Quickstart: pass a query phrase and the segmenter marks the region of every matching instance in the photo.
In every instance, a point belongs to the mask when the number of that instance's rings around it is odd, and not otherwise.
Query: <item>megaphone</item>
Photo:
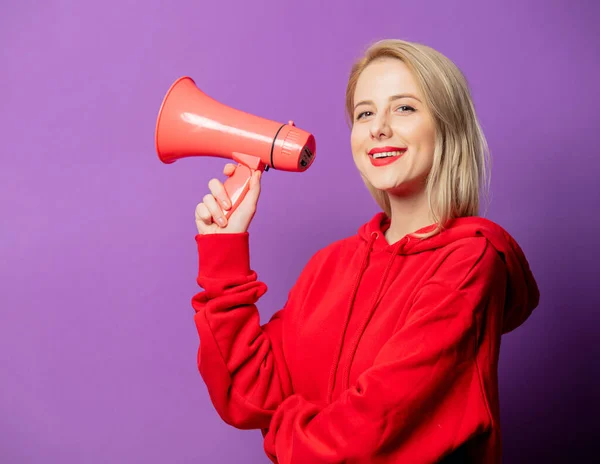
[[[285,124],[273,121],[229,107],[209,97],[198,88],[192,78],[185,76],[176,80],[167,91],[160,108],[156,123],[155,140],[158,157],[163,163],[170,164],[181,158],[195,156],[207,156],[231,159],[239,163],[233,175],[224,182],[224,186],[233,206],[225,212],[226,217],[230,216],[240,204],[248,190],[251,176],[255,170],[265,171],[271,168],[285,171],[302,172],[309,168],[314,160],[316,152],[316,143],[313,135],[296,127],[292,120]]]

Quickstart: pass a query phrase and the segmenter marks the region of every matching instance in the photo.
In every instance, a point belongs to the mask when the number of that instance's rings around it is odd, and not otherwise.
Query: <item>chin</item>
[[[371,185],[377,189],[383,191],[390,193],[402,188],[401,184],[384,182],[378,181],[380,182],[374,182],[370,181]]]
[[[364,177],[376,188],[383,191],[390,192],[398,189],[402,190],[402,188],[405,183],[403,179],[398,179],[398,175],[368,175]]]
[[[415,179],[373,179],[371,175],[371,178],[367,177],[367,180],[377,189],[385,192],[391,195],[401,197],[410,196],[415,194],[425,188],[424,183],[423,185]]]

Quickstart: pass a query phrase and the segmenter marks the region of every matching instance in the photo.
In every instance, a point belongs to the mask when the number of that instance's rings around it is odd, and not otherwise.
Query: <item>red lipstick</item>
[[[377,167],[381,166],[385,166],[390,164],[396,161],[403,156],[407,149],[408,148],[395,147],[387,146],[385,147],[378,147],[374,148],[369,151],[369,158],[372,165]],[[377,153],[382,153],[385,152],[400,152],[400,154],[376,159],[372,156]]]

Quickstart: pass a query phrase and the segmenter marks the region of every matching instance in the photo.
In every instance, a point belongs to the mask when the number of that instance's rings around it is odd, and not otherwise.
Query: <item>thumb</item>
[[[245,216],[248,214],[254,214],[260,193],[260,171],[254,171],[251,177],[249,182],[249,186],[248,190],[240,204],[237,210],[241,210],[241,216]]]
[[[261,180],[262,173],[259,169],[253,172],[252,177],[250,181],[249,188],[248,192],[246,196],[250,198],[254,204],[257,202],[260,194],[261,186],[260,180]]]

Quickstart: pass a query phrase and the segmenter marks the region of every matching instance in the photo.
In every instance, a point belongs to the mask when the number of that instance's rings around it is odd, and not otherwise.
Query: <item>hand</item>
[[[249,190],[235,211],[230,215],[229,220],[225,217],[223,211],[231,208],[231,202],[226,192],[223,184],[216,178],[211,179],[208,184],[211,193],[204,196],[203,201],[197,205],[195,212],[195,218],[198,234],[239,233],[246,232],[255,213],[258,200],[260,193],[260,183],[261,171],[258,170],[254,172],[249,184]],[[229,163],[224,166],[224,174],[229,177],[234,173],[237,167],[235,164]]]

